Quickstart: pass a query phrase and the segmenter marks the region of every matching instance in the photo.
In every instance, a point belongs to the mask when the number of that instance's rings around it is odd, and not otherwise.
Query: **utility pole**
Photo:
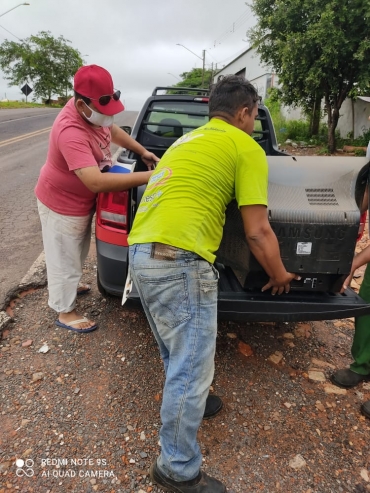
[[[205,65],[205,56],[206,50],[203,50],[202,53],[203,66],[202,71],[202,82],[201,86],[203,89],[204,85],[204,81]]]
[[[201,57],[189,49],[185,46],[181,44],[177,43],[176,45],[181,46],[191,53],[197,57],[202,60],[203,67],[202,68],[202,82],[201,86],[203,89],[204,82],[205,64],[205,56],[206,50],[203,50],[202,53],[202,57]]]

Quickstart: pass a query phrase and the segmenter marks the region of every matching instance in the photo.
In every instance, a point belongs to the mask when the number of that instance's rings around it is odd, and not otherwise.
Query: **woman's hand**
[[[346,289],[351,286],[351,284],[353,277],[355,271],[351,271],[351,272],[348,277],[347,277],[343,283],[342,287],[340,291],[340,293],[343,293],[345,290]]]
[[[146,150],[145,151],[141,156],[143,162],[145,163],[149,170],[155,169],[156,164],[161,160],[153,153]]]

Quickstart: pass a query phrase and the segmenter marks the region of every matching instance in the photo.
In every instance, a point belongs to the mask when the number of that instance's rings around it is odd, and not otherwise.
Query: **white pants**
[[[76,302],[77,290],[82,274],[83,265],[89,251],[91,236],[91,225],[94,212],[87,216],[67,216],[56,213],[37,200],[38,209],[41,221],[48,282],[49,298],[48,303],[50,307],[59,313],[69,313],[75,308]]]

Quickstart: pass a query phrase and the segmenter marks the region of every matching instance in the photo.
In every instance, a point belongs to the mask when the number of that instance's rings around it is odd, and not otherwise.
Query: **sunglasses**
[[[92,100],[97,100],[101,106],[103,106],[107,105],[110,101],[112,98],[114,101],[118,101],[119,100],[121,95],[121,91],[117,90],[114,94],[110,95],[104,95],[98,98],[88,98]]]

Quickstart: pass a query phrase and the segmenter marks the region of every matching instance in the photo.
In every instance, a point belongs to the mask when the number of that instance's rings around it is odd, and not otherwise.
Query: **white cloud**
[[[127,109],[138,110],[155,86],[176,84],[174,76],[202,65],[202,50],[206,49],[206,67],[217,64],[221,67],[247,48],[246,30],[254,24],[253,16],[243,0],[107,0],[29,0],[30,6],[21,6],[1,16],[5,12],[21,2],[14,0],[2,0],[0,10],[0,43],[6,39],[17,41],[7,30],[22,39],[43,31],[50,31],[55,38],[62,35],[71,42],[72,46],[81,52],[87,64],[95,63],[104,67],[112,74],[115,86],[121,90]],[[17,87],[8,87],[0,71],[0,100],[6,94],[9,99],[19,99],[22,95]],[[196,54],[191,53],[175,43],[180,43]]]

